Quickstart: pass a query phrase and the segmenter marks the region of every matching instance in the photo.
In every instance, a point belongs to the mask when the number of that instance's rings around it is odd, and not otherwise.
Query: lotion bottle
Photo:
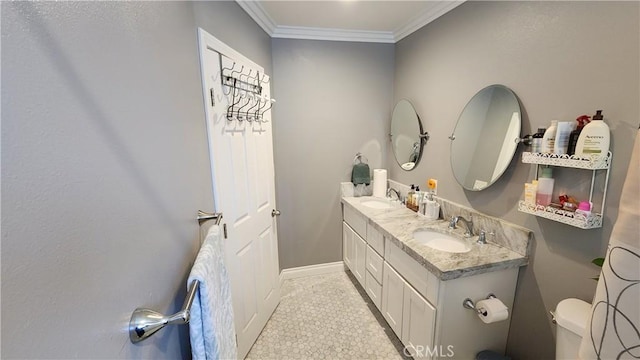
[[[553,153],[554,151],[555,142],[557,129],[557,120],[551,120],[551,126],[545,131],[542,142],[542,153]]]
[[[576,145],[575,154],[577,156],[587,157],[594,155],[606,156],[608,154],[610,142],[610,131],[608,125],[603,121],[602,110],[597,110],[597,113],[592,117],[592,121],[584,127],[580,134]]]

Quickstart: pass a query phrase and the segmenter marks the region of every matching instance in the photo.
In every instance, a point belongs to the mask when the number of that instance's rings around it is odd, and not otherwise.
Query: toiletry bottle
[[[538,205],[547,206],[551,203],[554,184],[554,180],[552,177],[552,168],[546,167],[542,169],[541,174],[538,180],[537,188],[536,193],[536,204]]]
[[[407,194],[406,203],[406,207],[410,209],[412,209],[413,205],[412,206],[414,191],[415,193],[415,185],[411,183],[411,187],[408,193]]]
[[[412,210],[417,212],[419,210],[419,206],[421,199],[422,194],[419,188],[419,186],[416,186],[416,188],[415,192],[413,196],[413,206]]]
[[[531,152],[536,153],[538,153],[542,152],[542,142],[544,134],[546,130],[545,128],[538,128],[538,132],[532,136],[532,145]]]
[[[569,142],[569,138],[571,133],[574,129],[574,122],[557,122],[557,128],[556,135],[554,145],[554,154],[566,154]]]
[[[435,201],[433,197],[433,193],[430,192],[426,194],[425,211],[425,216],[430,220],[437,220],[439,217],[439,213],[440,205]]]
[[[578,207],[575,211],[576,214],[581,214],[585,216],[587,219],[591,214],[591,209],[592,205],[591,202],[585,201],[581,201],[578,206]]]
[[[536,203],[537,181],[533,179],[532,183],[525,183],[524,203],[527,205],[534,206],[536,205]]]
[[[554,149],[555,142],[557,129],[557,120],[552,120],[551,125],[545,132],[543,136],[542,145],[542,153],[553,153]]]
[[[610,133],[608,125],[603,121],[602,110],[597,110],[597,113],[592,117],[592,121],[585,126],[579,135],[575,151],[575,156],[586,156],[595,155],[606,156],[608,152],[610,143]]]
[[[590,117],[587,115],[581,115],[576,120],[578,124],[576,129],[572,131],[569,138],[569,142],[567,152],[568,155],[575,155],[575,150],[578,140],[580,134],[585,125],[590,122]]]
[[[419,198],[418,214],[425,215],[425,208],[428,192],[422,192]]]

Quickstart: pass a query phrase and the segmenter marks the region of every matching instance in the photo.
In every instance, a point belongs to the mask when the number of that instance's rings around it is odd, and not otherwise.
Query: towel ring
[[[368,159],[363,155],[359,152],[355,155],[355,156],[353,160],[353,164],[355,165],[357,160],[360,163],[368,164]]]

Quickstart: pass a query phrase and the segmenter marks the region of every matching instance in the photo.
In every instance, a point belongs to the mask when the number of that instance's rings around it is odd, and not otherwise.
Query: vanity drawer
[[[373,250],[371,246],[368,246],[366,256],[366,268],[369,273],[380,283],[382,282],[383,258],[374,250]]]
[[[365,289],[368,295],[376,307],[380,310],[381,308],[382,290],[382,286],[367,270],[365,278]]]
[[[433,305],[437,306],[438,293],[439,289],[439,279],[401,249],[394,243],[388,241],[385,247],[385,254],[384,258],[402,277]]]
[[[383,255],[384,253],[384,238],[383,234],[372,226],[371,224],[367,224],[367,239],[366,237],[367,242],[378,254]]]
[[[366,218],[354,210],[346,206],[343,206],[343,216],[344,220],[361,238],[365,239],[367,238],[366,234],[367,228],[367,222]]]

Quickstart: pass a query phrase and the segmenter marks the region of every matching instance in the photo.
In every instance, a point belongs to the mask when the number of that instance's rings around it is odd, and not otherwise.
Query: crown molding
[[[271,37],[277,26],[275,22],[260,3],[259,1],[254,1],[236,0],[236,2],[257,24]]]
[[[405,25],[397,29],[393,32],[394,36],[394,42],[397,42],[445,14],[466,1],[467,0],[460,0],[456,1],[442,1],[433,7],[420,14],[411,20]]]
[[[416,16],[405,25],[392,32],[382,31],[372,31],[341,29],[315,28],[311,27],[279,26],[276,23],[266,11],[259,1],[251,0],[236,0],[236,2],[269,36],[275,38],[339,41],[386,43],[395,43],[431,22],[465,2],[467,0],[460,0],[448,1],[450,0],[439,1],[437,5]]]
[[[359,42],[388,43],[395,43],[393,32],[338,29],[317,28],[307,27],[278,26],[271,36],[275,38],[302,39],[311,40],[340,41]]]

